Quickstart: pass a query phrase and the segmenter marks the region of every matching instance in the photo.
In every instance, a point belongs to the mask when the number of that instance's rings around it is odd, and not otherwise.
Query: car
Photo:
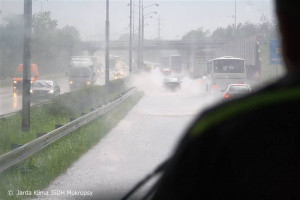
[[[60,88],[56,82],[52,80],[38,80],[32,83],[30,93],[31,93],[31,97],[33,100],[40,99],[44,99],[49,100],[56,96],[60,94]]]
[[[249,84],[229,84],[226,90],[225,91],[224,96],[225,100],[231,99],[244,95],[251,93],[251,88]]]
[[[124,78],[125,74],[124,76],[124,71],[122,70],[115,70],[114,72],[113,70],[114,78],[115,79],[117,79]]]
[[[181,88],[181,82],[178,78],[174,77],[170,78],[165,78],[163,82],[163,86],[167,89],[173,91],[175,91]]]
[[[161,70],[162,74],[167,76],[171,75],[172,71],[170,68],[164,68],[162,69]]]

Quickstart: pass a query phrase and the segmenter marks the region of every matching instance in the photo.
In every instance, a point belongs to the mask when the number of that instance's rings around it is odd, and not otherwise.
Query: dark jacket
[[[219,105],[205,112],[198,118],[180,143],[166,170],[158,184],[158,188],[153,198],[166,200],[179,199],[201,199],[205,200],[216,199],[253,199],[257,200],[264,199],[300,199],[300,74],[289,74],[276,83],[249,96]]]

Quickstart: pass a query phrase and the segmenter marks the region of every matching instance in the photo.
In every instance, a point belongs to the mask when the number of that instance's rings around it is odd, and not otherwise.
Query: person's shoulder
[[[211,128],[217,126],[222,123],[227,122],[234,118],[236,119],[240,116],[250,114],[258,115],[262,107],[263,108],[270,107],[270,109],[274,109],[274,107],[279,106],[283,103],[285,104],[291,101],[300,101],[300,73],[295,73],[293,74],[288,74],[274,83],[267,86],[258,90],[249,95],[233,100],[225,102],[220,103],[208,109],[198,116],[191,127],[188,133],[189,137],[196,137],[200,135]]]

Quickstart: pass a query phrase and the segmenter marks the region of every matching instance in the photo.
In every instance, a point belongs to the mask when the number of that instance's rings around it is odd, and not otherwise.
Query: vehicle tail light
[[[213,89],[217,89],[218,87],[218,85],[213,85]]]
[[[230,97],[228,93],[225,94],[225,99],[228,99]]]

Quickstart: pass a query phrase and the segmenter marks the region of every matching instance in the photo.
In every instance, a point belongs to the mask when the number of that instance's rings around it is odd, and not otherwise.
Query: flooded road
[[[0,115],[18,111],[22,109],[22,94],[18,94],[18,95],[12,91],[12,86],[8,87],[6,87],[0,88]],[[64,76],[60,74],[53,78],[43,77],[40,79],[46,80],[50,79],[56,81],[60,87],[61,93],[69,92],[68,80],[67,77]],[[35,105],[37,103],[41,103],[39,102],[34,102],[36,103],[31,103],[31,105]]]
[[[45,190],[50,191],[61,191],[65,193],[70,190],[75,191],[85,191],[93,192],[94,199],[119,199],[135,185],[140,180],[155,169],[156,167],[170,156],[179,139],[194,118],[196,114],[202,111],[203,109],[217,101],[214,97],[206,95],[199,87],[197,80],[186,79],[182,81],[182,89],[177,92],[170,92],[164,90],[159,82],[153,82],[153,80],[143,78],[143,82],[148,82],[143,86],[141,83],[141,89],[145,90],[145,95],[141,100],[119,124],[113,129],[96,145],[92,148],[72,165],[65,173],[60,176]],[[92,199],[90,197],[63,195],[61,196],[54,196],[58,199]],[[53,195],[52,198],[39,196],[39,199],[53,199]]]
[[[18,94],[18,95],[12,91],[12,86],[10,86],[6,87],[0,88],[0,115],[6,114],[18,111],[22,109],[22,94]],[[69,81],[68,77],[63,74],[58,74],[60,75],[53,75],[50,77],[41,77],[41,80],[55,80],[60,88],[61,94],[68,92],[70,92]],[[104,85],[105,81],[104,74],[100,74],[96,82],[96,85]],[[42,100],[42,101],[31,103],[31,105],[34,105],[38,103],[44,102],[46,100]],[[111,72],[110,79],[110,80],[114,79],[113,75]]]

